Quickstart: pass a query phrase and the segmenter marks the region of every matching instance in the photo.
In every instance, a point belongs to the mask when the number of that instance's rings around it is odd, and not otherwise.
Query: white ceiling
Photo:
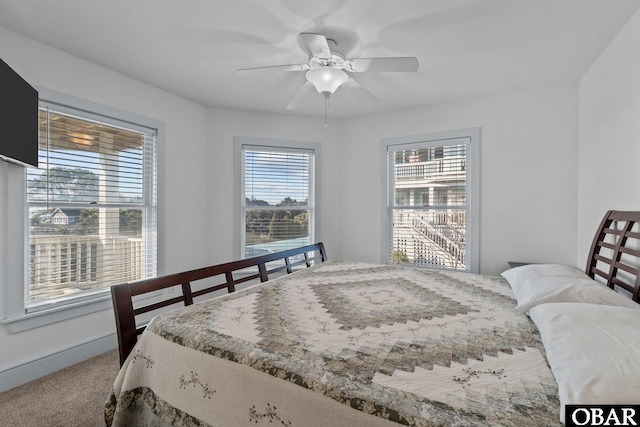
[[[418,73],[358,73],[358,81],[378,98],[379,102],[358,100],[345,88],[340,88],[331,98],[329,118],[349,118],[465,98],[510,91],[579,79],[639,7],[640,0],[108,0],[0,0],[0,26],[126,75],[209,106],[278,113],[321,116],[325,113],[322,95],[313,92],[295,111],[286,110],[286,106],[306,80],[303,71],[238,77],[236,70],[242,68],[308,62],[298,34],[304,31],[333,33],[350,58],[388,56],[416,56],[421,64]]]

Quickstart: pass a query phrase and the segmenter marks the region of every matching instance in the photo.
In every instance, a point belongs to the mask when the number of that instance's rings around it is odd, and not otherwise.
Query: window
[[[28,311],[92,295],[118,283],[155,276],[157,271],[156,240],[156,181],[155,130],[132,125],[111,118],[90,116],[71,108],[43,102],[39,112],[39,169],[31,168],[27,170],[28,237],[29,243],[28,273],[25,306]]]
[[[237,137],[236,142],[240,155],[239,216],[240,254],[244,257],[251,257],[314,243],[315,235],[315,166],[317,149],[307,143],[291,144],[275,141],[271,142]],[[303,148],[309,145],[313,148]]]
[[[158,218],[160,214],[157,193],[158,169],[158,154],[163,146],[164,123],[45,89],[39,87],[39,168],[25,168],[9,164],[0,170],[7,180],[7,222],[12,225],[7,232],[7,247],[13,248],[7,254],[6,318],[1,322],[8,325],[13,333],[111,307],[109,287],[117,283],[155,276],[158,272]]]
[[[477,272],[478,268],[478,174],[478,156],[479,132],[476,128],[454,132],[384,140],[383,145],[387,174],[385,229],[386,233],[385,262],[423,267],[463,270]]]

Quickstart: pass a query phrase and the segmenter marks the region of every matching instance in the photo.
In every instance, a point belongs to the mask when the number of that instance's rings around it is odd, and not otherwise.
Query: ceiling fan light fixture
[[[348,75],[340,69],[331,67],[319,67],[317,68],[313,68],[307,71],[306,78],[309,82],[313,84],[317,91],[327,97],[335,92],[339,86],[345,83],[348,79]]]

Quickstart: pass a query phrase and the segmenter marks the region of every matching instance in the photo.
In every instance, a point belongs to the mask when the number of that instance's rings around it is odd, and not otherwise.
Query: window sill
[[[109,293],[105,293],[90,300],[86,300],[58,306],[0,320],[0,324],[7,325],[11,333],[17,333],[77,317],[112,308],[111,298]]]

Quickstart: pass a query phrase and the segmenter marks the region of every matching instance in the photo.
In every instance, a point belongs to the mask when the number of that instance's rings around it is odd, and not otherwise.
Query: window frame
[[[390,227],[388,216],[392,195],[389,186],[390,162],[388,156],[390,147],[405,145],[409,147],[416,144],[445,145],[447,140],[451,140],[469,138],[466,167],[467,171],[467,228],[468,236],[466,240],[466,248],[468,256],[468,266],[464,271],[478,273],[480,264],[479,242],[480,234],[479,229],[480,223],[480,128],[468,128],[457,130],[381,139],[380,165],[381,169],[381,197],[380,262],[384,264],[388,263]]]
[[[58,305],[35,311],[26,312],[25,296],[28,274],[28,233],[26,189],[26,168],[12,164],[6,164],[7,183],[6,192],[6,222],[7,234],[6,245],[3,251],[6,255],[5,294],[5,308],[4,319],[0,320],[0,324],[6,324],[12,334],[84,315],[112,308],[110,293],[107,288],[93,297]],[[97,116],[148,128],[156,129],[156,156],[157,216],[156,221],[157,233],[157,274],[162,275],[164,255],[163,234],[159,231],[164,229],[164,196],[165,124],[160,121],[44,88],[36,87],[40,100],[39,104],[55,104],[57,108],[69,108],[86,113],[88,118]]]
[[[314,160],[312,168],[311,184],[313,195],[313,206],[308,207],[309,211],[313,213],[313,221],[310,221],[310,232],[311,240],[318,240],[320,229],[319,225],[318,206],[320,206],[320,181],[321,147],[320,143],[299,141],[236,136],[234,140],[234,211],[234,236],[233,253],[234,259],[245,258],[244,247],[245,230],[243,229],[244,221],[242,217],[243,212],[244,176],[243,146],[253,146],[259,148],[282,150],[306,150],[313,151]]]

